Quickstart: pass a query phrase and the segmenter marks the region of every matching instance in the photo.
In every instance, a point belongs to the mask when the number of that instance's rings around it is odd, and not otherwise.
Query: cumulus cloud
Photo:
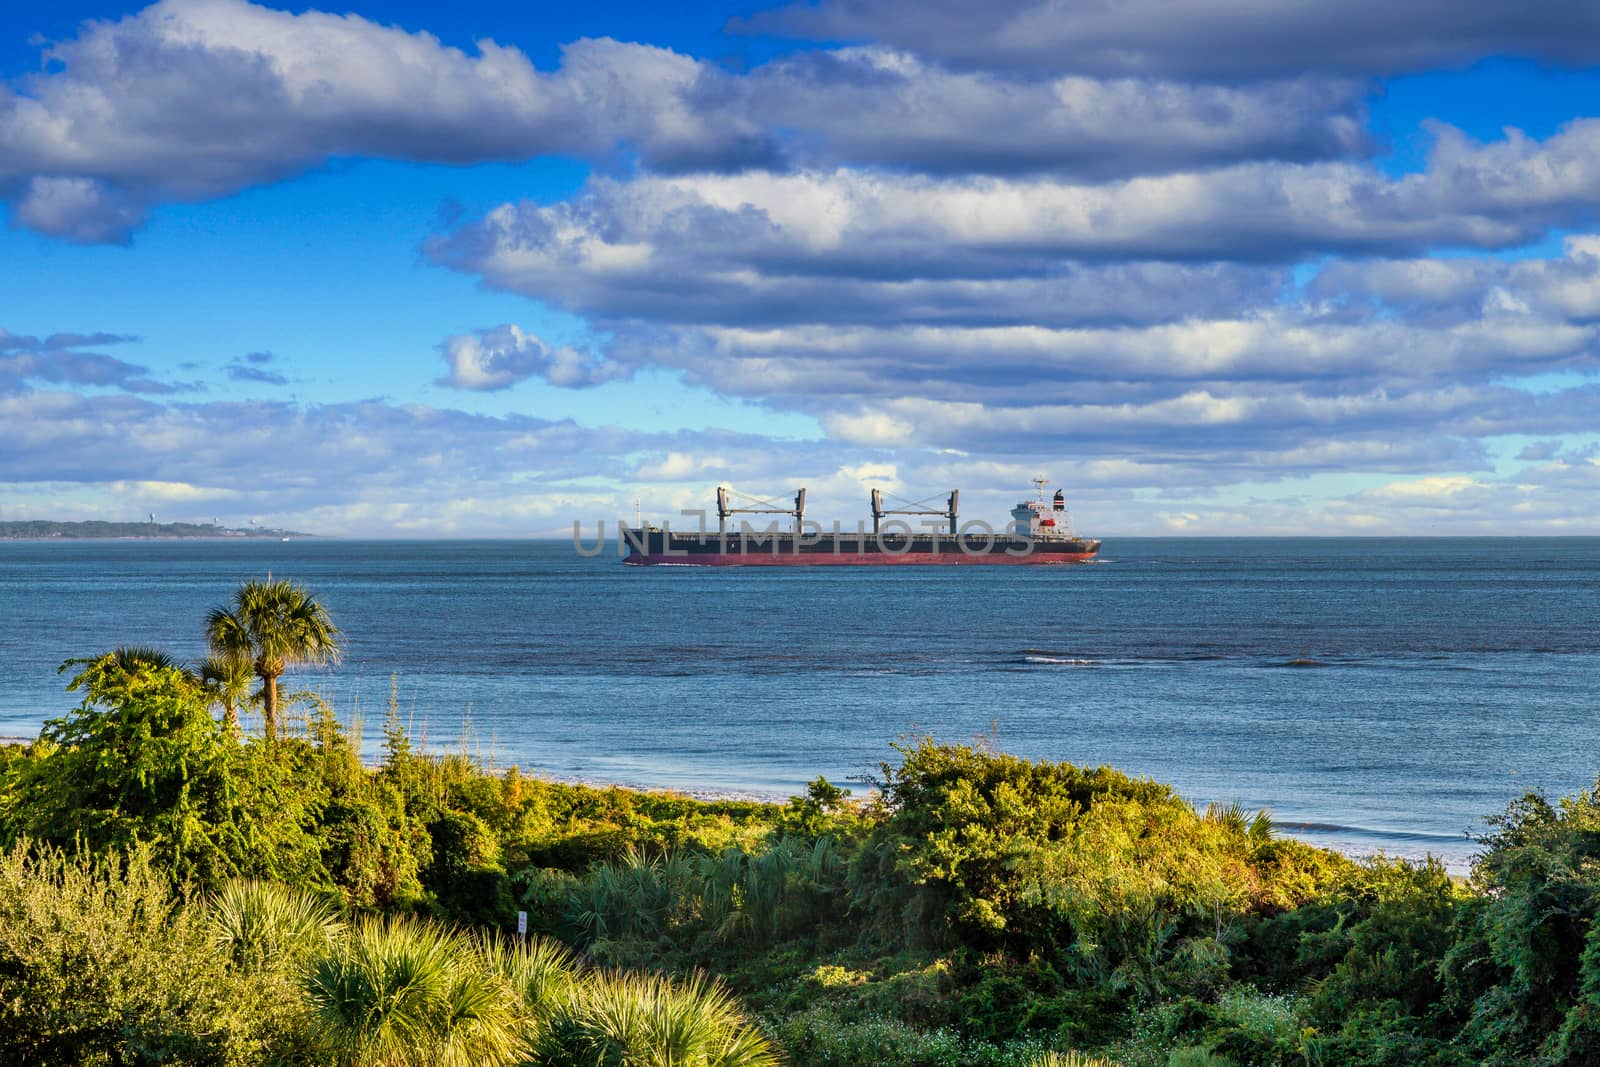
[[[1248,164],[1211,171],[1089,185],[1056,179],[946,178],[854,170],[643,176],[627,182],[597,177],[575,201],[502,206],[429,246],[433,257],[510,290],[576,307],[605,302],[626,287],[645,311],[692,290],[696,302],[744,303],[767,287],[826,276],[864,281],[990,280],[1059,272],[1064,261],[1152,260],[1285,262],[1326,253],[1407,254],[1454,246],[1494,249],[1526,243],[1556,225],[1581,226],[1600,209],[1600,120],[1579,120],[1542,143],[1517,135],[1481,146],[1442,126],[1427,172],[1396,179],[1354,164]]]
[[[553,385],[576,388],[596,385],[628,375],[628,368],[570,347],[553,348],[538,337],[511,323],[450,337],[438,347],[449,369],[436,383],[452,388],[476,391],[499,391],[531,377],[539,377]]]
[[[1416,469],[1419,464],[1465,470],[1485,465],[1482,438],[1512,434],[1589,431],[1600,390],[1590,385],[1539,396],[1503,386],[1425,388],[1398,394],[1383,390],[1322,396],[1288,388],[1216,392],[1202,387],[1164,398],[1136,402],[1060,403],[997,408],[979,403],[901,398],[874,402],[823,416],[830,434],[850,443],[888,447],[881,428],[888,426],[900,447],[959,447],[978,454],[1003,455],[1049,448],[1097,456],[1190,457],[1268,479],[1328,471]]]
[[[551,473],[585,469],[576,458],[587,448],[606,450],[600,442],[614,437],[611,431],[581,429],[572,423],[528,418],[495,419],[451,411],[373,401],[309,406],[266,401],[175,404],[128,396],[87,397],[68,392],[34,391],[0,400],[0,479],[64,481],[150,480],[221,486],[247,485],[256,479],[263,490],[297,492],[316,490],[334,472],[354,483],[391,484],[415,479],[423,467],[468,478],[507,469],[520,456],[542,453]],[[570,448],[575,459],[562,465],[555,458]]]
[[[586,39],[566,46],[560,70],[540,73],[518,49],[481,41],[474,55],[442,45],[434,36],[380,25],[354,15],[292,14],[236,0],[162,0],[122,20],[89,22],[78,37],[49,47],[45,58],[58,69],[21,79],[19,91],[0,89],[0,186],[14,202],[14,222],[56,236],[90,242],[122,239],[158,201],[208,199],[303,171],[333,157],[368,156],[451,163],[520,159],[552,151],[601,158],[626,143],[647,161],[679,166],[729,165],[765,156],[758,133],[723,115],[702,115],[689,108],[684,96],[700,76],[700,64],[666,49]]]
[[[1468,63],[1488,55],[1514,55],[1573,65],[1600,62],[1600,10],[1586,0],[1406,0],[1350,0],[1336,5],[1320,0],[1188,0],[1180,5],[1161,0],[988,0],[823,0],[819,3],[792,4],[732,24],[737,28],[831,40],[873,40],[966,66],[1080,73],[1103,76],[1148,75],[1227,79],[1272,76],[1309,70],[1382,75]]]
[[[1482,437],[1580,428],[1595,392],[1581,388],[1535,397],[1502,381],[1554,371],[1600,373],[1600,243],[1572,235],[1560,257],[1511,263],[1497,258],[1332,260],[1300,292],[1280,267],[1190,257],[1290,257],[1333,246],[1369,250],[1533,235],[1555,216],[1581,221],[1597,198],[1572,177],[1600,125],[1577,122],[1543,144],[1516,137],[1477,146],[1445,131],[1428,172],[1396,180],[1350,165],[1254,165],[1215,172],[1090,186],[1043,179],[943,179],[851,171],[597,179],[571,203],[505,205],[433,242],[431,256],[497,286],[585,315],[608,334],[607,358],[625,367],[669,366],[695,385],[813,414],[836,439],[867,447],[906,446],[1004,451],[1047,440],[1113,457],[1163,452],[1245,454],[1280,469],[1397,468],[1412,453],[1369,447],[1393,437],[1426,436],[1436,460],[1482,463]],[[1237,196],[1242,187],[1272,190],[1255,200]]]
[[[1308,294],[1326,301],[1365,302],[1438,322],[1475,315],[1487,302],[1509,308],[1536,309],[1557,319],[1586,324],[1600,321],[1600,237],[1588,233],[1565,236],[1562,256],[1511,261],[1497,258],[1474,258],[1343,261],[1326,265],[1308,286]]]
[[[79,242],[123,242],[161,202],[204,200],[294,175],[336,158],[373,157],[449,163],[518,160],[551,153],[667,171],[767,168],[849,162],[948,172],[1055,172],[1097,179],[1263,159],[1309,160],[1365,153],[1370,146],[1360,122],[1364,85],[1347,79],[1293,77],[1258,87],[1200,86],[1158,77],[1100,79],[951,72],[907,52],[862,47],[781,57],[742,76],[667,49],[603,39],[570,42],[556,70],[539,71],[520,50],[484,39],[470,52],[446,46],[430,34],[315,11],[293,14],[238,0],[161,0],[120,20],[89,22],[78,36],[45,49],[46,70],[0,89],[0,195],[12,202],[12,224]]]
[[[791,442],[729,431],[649,432],[518,415],[484,416],[446,408],[378,401],[320,404],[269,401],[184,403],[122,394],[88,396],[55,388],[0,394],[0,479],[10,508],[33,497],[59,501],[52,518],[71,512],[75,487],[133,496],[166,506],[195,505],[187,514],[209,520],[219,499],[235,514],[270,516],[271,522],[323,532],[391,535],[407,531],[520,534],[570,534],[572,522],[632,516],[634,492],[648,489],[653,507],[706,507],[713,483],[724,478],[753,487],[787,485],[792,478],[824,480],[846,457],[824,442]],[[625,479],[630,490],[596,489]]]
[[[1573,235],[1559,257],[1510,263],[1495,259],[1333,261],[1311,280],[1302,298],[1282,271],[1246,265],[1142,262],[1068,265],[1040,252],[1054,216],[1025,197],[959,199],[963,183],[908,185],[847,172],[819,176],[698,176],[597,183],[575,204],[506,206],[433,245],[433,255],[506,288],[567,308],[605,324],[609,359],[626,366],[664,365],[717,392],[804,411],[818,418],[832,439],[861,447],[956,448],[992,455],[1049,444],[1103,457],[1204,456],[1225,467],[1263,464],[1278,472],[1403,469],[1420,462],[1482,465],[1484,437],[1582,430],[1598,397],[1591,386],[1534,396],[1502,381],[1555,371],[1600,374],[1600,327],[1589,313],[1600,274],[1594,239]],[[1010,276],[990,274],[991,253],[1008,242]],[[926,241],[925,255],[906,251],[909,241]]]
[[[13,216],[14,223],[48,236],[62,237],[83,243],[126,243],[130,232],[144,219],[145,207],[126,192],[102,180],[80,177],[12,174],[7,181],[6,168],[0,164],[0,184],[17,186]]]
[[[885,417],[901,420],[890,439],[857,441],[871,416],[827,441],[787,441],[724,431],[649,433],[522,416],[490,417],[415,404],[239,402],[182,403],[123,394],[88,397],[65,391],[33,390],[0,397],[0,483],[10,506],[56,517],[102,517],[85,499],[136,501],[175,517],[262,516],[264,521],[327,533],[570,534],[572,520],[631,518],[636,493],[650,516],[692,527],[677,511],[707,508],[712,484],[725,481],[755,495],[778,496],[806,484],[816,517],[853,522],[863,516],[868,486],[916,496],[962,487],[965,515],[1000,520],[1025,481],[1042,470],[1066,481],[1078,520],[1103,533],[1161,532],[1160,512],[1195,515],[1194,528],[1210,532],[1292,532],[1313,521],[1322,529],[1424,528],[1443,523],[1474,533],[1492,514],[1459,505],[1481,493],[1508,506],[1492,512],[1494,529],[1575,530],[1600,504],[1600,465],[1579,455],[1562,455],[1497,479],[1468,435],[1533,420],[1557,429],[1589,426],[1594,394],[1542,400],[1544,411],[1525,408],[1528,394],[1423,396],[1402,401],[1406,416],[1425,426],[1444,412],[1446,434],[1363,436],[1335,402],[1310,411],[1287,396],[1258,410],[1200,394],[1144,412],[1108,405],[1042,406],[1010,412],[904,402],[884,406]],[[1417,482],[1417,470],[1475,470],[1449,508],[1401,491],[1315,500],[1222,503],[1218,495],[1233,483],[1357,469],[1393,472],[1398,482]],[[963,421],[983,452],[907,445]],[[1372,396],[1366,413],[1380,412],[1384,398]]]
[[[1518,314],[1491,313],[1447,327],[1421,327],[1379,316],[1364,322],[1325,321],[1300,309],[1267,311],[1241,318],[1196,320],[1137,328],[1047,328],[1021,325],[990,328],[805,326],[760,329],[708,328],[678,331],[670,337],[648,330],[638,339],[622,332],[612,342],[613,355],[632,363],[652,362],[685,370],[692,381],[741,396],[836,398],[904,394],[1008,404],[1060,395],[1137,395],[1155,389],[1179,389],[1187,383],[1298,383],[1317,390],[1386,384],[1393,388],[1446,380],[1461,382],[1571,368],[1600,369],[1596,327]]]

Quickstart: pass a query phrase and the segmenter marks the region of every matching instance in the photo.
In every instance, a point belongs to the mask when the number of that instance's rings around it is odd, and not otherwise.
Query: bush
[[[250,1063],[294,1025],[283,1007],[272,1002],[270,987],[234,972],[203,912],[174,897],[166,879],[155,871],[148,848],[137,848],[125,858],[70,857],[46,846],[32,854],[23,842],[0,854],[0,1031],[4,1036],[5,1063],[16,1065],[111,1065],[179,1062],[204,1066]]]
[[[1540,1060],[1557,1063],[1582,1063],[1597,1040],[1595,1021],[1600,1012],[1600,947],[1596,947],[1596,919],[1600,909],[1600,790],[1600,785],[1554,804],[1537,795],[1524,796],[1496,820],[1472,879],[1481,896],[1466,918],[1444,965],[1453,1007],[1466,1017],[1462,1043],[1488,1063]]]
[[[828,1005],[819,1004],[770,1023],[793,1067],[852,1067],[859,1064],[874,1067],[1024,1067],[1047,1050],[1039,1040],[997,1043],[964,1036],[953,1028],[920,1029],[891,1016],[875,1014],[852,1019],[841,1019]]]
[[[125,852],[142,842],[176,876],[217,882],[237,874],[246,860],[247,824],[260,814],[241,807],[228,770],[232,748],[211,716],[197,681],[178,668],[109,654],[89,662],[69,686],[86,694],[77,710],[44,725],[34,759],[14,765],[0,818],[9,839],[26,837],[59,845],[83,846],[93,850]]]

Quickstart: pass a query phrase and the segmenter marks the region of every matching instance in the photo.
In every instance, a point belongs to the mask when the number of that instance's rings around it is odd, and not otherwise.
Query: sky
[[[562,5],[374,0],[266,5],[237,0],[0,4],[0,518],[253,522],[346,537],[548,536],[642,511],[658,519],[710,505],[715,484],[771,499],[808,486],[811,517],[855,525],[874,486],[910,500],[961,490],[964,516],[1000,522],[1037,475],[1065,488],[1079,530],[1096,535],[1600,534],[1600,5],[1576,0],[1185,0],[811,0],[803,3]]]

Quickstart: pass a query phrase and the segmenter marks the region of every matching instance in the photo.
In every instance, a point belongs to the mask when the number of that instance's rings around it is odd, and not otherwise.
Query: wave
[[[1332,835],[1356,835],[1360,837],[1401,842],[1433,842],[1463,845],[1471,843],[1471,839],[1462,834],[1444,834],[1420,831],[1382,830],[1334,823],[1281,821],[1273,820],[1272,825],[1275,830],[1305,834]]]
[[[1067,657],[1054,656],[1041,654],[1026,654],[1022,655],[1022,662],[1026,663],[1047,665],[1090,666],[1100,665],[1101,661],[1089,658]]]

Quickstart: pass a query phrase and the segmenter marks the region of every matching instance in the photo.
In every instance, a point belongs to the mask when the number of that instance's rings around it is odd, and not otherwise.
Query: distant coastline
[[[316,535],[296,531],[266,527],[231,528],[209,523],[173,523],[27,520],[23,521],[0,521],[0,540],[155,540],[312,538]]]

